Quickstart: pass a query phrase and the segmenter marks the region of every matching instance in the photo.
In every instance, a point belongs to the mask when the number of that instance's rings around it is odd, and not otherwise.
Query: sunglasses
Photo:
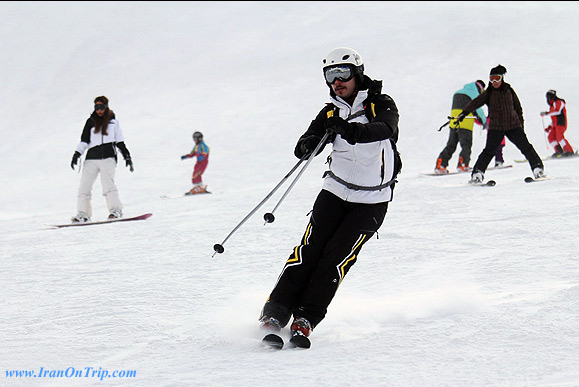
[[[331,85],[337,80],[344,82],[346,82],[352,79],[354,75],[351,67],[347,66],[338,66],[336,67],[332,67],[325,70],[324,74],[326,82]]]
[[[490,82],[495,83],[496,83],[502,80],[502,75],[494,75],[489,77]]]
[[[94,109],[95,107],[95,111],[104,110],[108,107],[107,106],[106,104],[95,104]]]

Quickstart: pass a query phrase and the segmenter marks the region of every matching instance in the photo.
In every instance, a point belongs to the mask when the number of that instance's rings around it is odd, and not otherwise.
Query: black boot
[[[560,157],[564,154],[562,147],[558,144],[554,147],[555,152],[551,157],[555,158]]]

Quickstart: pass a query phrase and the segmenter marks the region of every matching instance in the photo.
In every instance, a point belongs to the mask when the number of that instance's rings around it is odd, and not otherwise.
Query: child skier
[[[552,123],[545,130],[548,134],[548,141],[555,151],[552,157],[566,157],[575,155],[572,147],[566,139],[564,135],[567,128],[567,116],[565,100],[558,97],[555,90],[549,90],[546,94],[546,98],[549,106],[549,111],[541,112],[541,116],[551,117]]]
[[[206,187],[208,187],[202,183],[202,175],[206,169],[208,164],[209,148],[204,142],[202,133],[198,131],[195,131],[192,136],[195,143],[194,147],[190,153],[185,155],[181,156],[181,160],[196,157],[197,161],[194,167],[192,178],[193,188],[185,194],[188,195],[198,194],[207,192]]]

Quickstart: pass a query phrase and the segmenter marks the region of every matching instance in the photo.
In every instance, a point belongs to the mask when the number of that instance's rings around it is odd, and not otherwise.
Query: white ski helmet
[[[331,51],[323,60],[323,68],[336,65],[344,64],[348,64],[352,65],[357,68],[361,68],[360,69],[362,73],[364,65],[361,55],[353,49],[345,47],[340,47]]]
[[[349,65],[353,70],[354,76],[361,81],[363,78],[364,67],[364,63],[362,58],[360,54],[356,51],[350,48],[346,47],[340,47],[333,50],[329,53],[326,56],[323,60],[323,71],[329,67],[332,67],[342,65]]]

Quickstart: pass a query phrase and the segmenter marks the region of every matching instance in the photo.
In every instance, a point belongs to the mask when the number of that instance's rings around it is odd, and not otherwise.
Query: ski
[[[444,174],[442,174],[434,172],[422,172],[421,175],[426,176],[443,176],[454,175],[459,174],[470,173],[473,171],[449,171],[448,173]],[[514,166],[512,165],[502,165],[504,166],[496,167],[490,167],[486,169],[488,170],[495,170],[511,168]]]
[[[284,345],[284,341],[279,335],[272,333],[265,335],[262,341],[262,345],[273,349],[281,350]]]
[[[188,192],[183,194],[175,195],[161,195],[160,197],[163,199],[175,199],[193,196],[203,195],[206,194],[210,194],[213,192],[207,191],[200,193],[192,194]]]
[[[542,158],[541,157],[541,161],[545,161],[555,159],[564,159],[561,157],[557,157],[550,156]],[[515,163],[528,163],[528,160],[526,159],[522,160],[514,160]]]
[[[473,183],[469,182],[468,184],[474,186],[495,186],[496,184],[497,183],[493,180],[489,180],[489,181],[482,183]]]
[[[292,337],[289,342],[290,346],[294,348],[299,348],[308,349],[311,347],[311,343],[308,337],[298,334],[293,336]]]
[[[541,161],[545,161],[553,159],[560,159],[560,157],[547,157],[545,158],[541,158]],[[528,163],[528,160],[524,159],[525,160],[514,160],[515,163]]]
[[[100,221],[82,222],[73,223],[59,224],[48,224],[48,226],[55,228],[73,227],[80,226],[88,226],[92,225],[105,224],[117,222],[130,221],[142,220],[147,219],[152,216],[152,213],[147,213],[142,215],[126,218],[122,218],[108,219]]]
[[[573,158],[579,156],[579,150],[572,153],[560,154],[553,155],[547,158],[548,159],[562,159]]]
[[[433,172],[429,173],[427,172],[421,173],[421,175],[426,176],[443,176],[454,175],[462,173],[468,173],[471,171],[465,172],[457,172],[459,171],[453,172],[448,171],[450,172],[443,174]]]
[[[546,157],[541,159],[542,161],[553,160],[553,159],[558,160],[563,160],[578,157],[579,155],[578,151],[576,151],[572,154],[570,154],[566,156],[558,155],[554,155]],[[513,160],[517,163],[525,163],[529,161],[525,159],[526,160]]]
[[[537,182],[540,181],[548,180],[550,179],[549,177],[539,178],[529,177],[531,176],[527,177],[523,180],[527,183]]]
[[[501,165],[503,166],[495,167],[490,167],[486,169],[488,170],[493,170],[504,169],[511,168],[514,166],[512,165]]]

